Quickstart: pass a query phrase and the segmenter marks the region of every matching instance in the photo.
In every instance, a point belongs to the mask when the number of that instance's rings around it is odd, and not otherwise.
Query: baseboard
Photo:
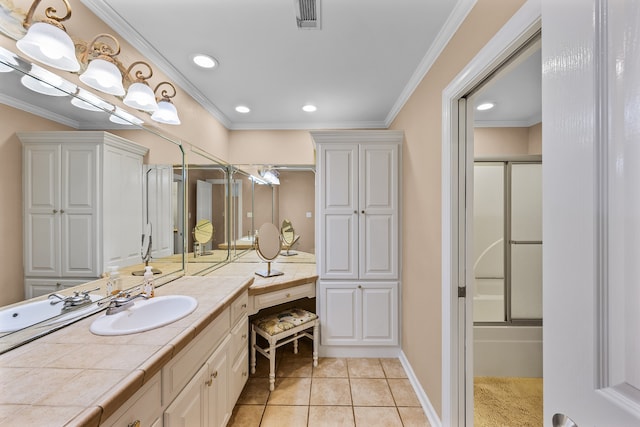
[[[410,364],[403,351],[400,350],[399,359],[404,368],[410,382],[413,387],[416,394],[427,417],[431,427],[443,427],[440,419],[432,405],[428,397],[417,378]]]
[[[401,349],[395,346],[391,347],[381,346],[331,346],[319,345],[319,356],[322,357],[357,358],[395,358],[400,357]]]

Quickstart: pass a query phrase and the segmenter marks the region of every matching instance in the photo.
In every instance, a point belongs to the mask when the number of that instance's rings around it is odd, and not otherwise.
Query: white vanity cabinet
[[[321,345],[398,346],[398,298],[400,286],[399,260],[400,182],[402,131],[380,131],[321,131],[310,132],[316,145],[317,160],[316,183],[316,250],[319,279],[318,304],[322,322]]]
[[[143,157],[149,149],[105,132],[83,131],[65,132],[23,132],[18,134],[23,146],[23,221],[25,288],[26,297],[29,298],[77,283],[72,280],[84,282],[97,278],[111,265],[125,266],[140,262],[140,238],[142,227],[143,198],[142,171]],[[47,292],[47,282],[52,284]]]
[[[164,412],[164,427],[183,426],[198,426],[221,427],[227,424],[237,400],[248,378],[248,323],[247,310],[248,292],[240,295],[193,341],[163,368],[163,401],[171,402]]]

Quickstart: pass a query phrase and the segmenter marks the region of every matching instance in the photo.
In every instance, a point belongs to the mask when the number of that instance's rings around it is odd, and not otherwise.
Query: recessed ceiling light
[[[207,68],[209,69],[214,68],[218,65],[218,61],[214,58],[208,55],[202,54],[197,54],[192,57],[193,62],[197,65],[203,68]]]
[[[486,102],[481,104],[480,104],[475,108],[479,111],[484,111],[489,110],[495,107],[495,104],[491,102]]]
[[[302,107],[303,111],[308,112],[315,112],[317,109],[318,108],[314,105],[308,104]]]
[[[235,109],[237,112],[245,114],[245,113],[249,113],[251,111],[249,107],[242,105],[240,105],[235,108]]]

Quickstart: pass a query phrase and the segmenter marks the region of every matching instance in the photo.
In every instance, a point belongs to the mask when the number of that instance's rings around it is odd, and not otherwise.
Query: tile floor
[[[258,353],[256,373],[251,375],[235,407],[228,427],[265,427],[269,426],[286,427],[331,427],[346,426],[388,427],[402,426],[429,427],[429,423],[401,364],[398,359],[365,359],[319,358],[318,368],[312,366],[311,341],[304,339],[300,341],[300,350],[297,355],[293,354],[292,343],[279,348],[276,354],[276,388],[270,393],[268,379],[269,367],[268,360]]]

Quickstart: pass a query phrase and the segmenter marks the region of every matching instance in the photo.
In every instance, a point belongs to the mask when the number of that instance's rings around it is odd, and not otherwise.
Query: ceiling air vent
[[[303,29],[320,29],[320,13],[319,15],[320,0],[294,0],[295,2],[297,23],[298,28]]]

